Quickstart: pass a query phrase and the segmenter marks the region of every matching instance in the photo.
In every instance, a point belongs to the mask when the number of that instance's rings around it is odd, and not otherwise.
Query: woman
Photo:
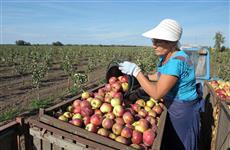
[[[165,141],[166,149],[173,149],[180,150],[178,149],[194,150],[198,149],[198,142],[200,123],[200,118],[199,113],[202,105],[199,98],[196,90],[196,86],[195,71],[191,61],[184,51],[179,51],[178,45],[182,32],[182,28],[179,23],[174,20],[170,19],[164,19],[160,24],[153,29],[143,34],[144,36],[151,39],[153,43],[153,48],[157,56],[159,56],[160,62],[157,68],[157,73],[148,77],[152,80],[157,80],[156,84],[151,82],[144,75],[139,67],[135,64],[131,62],[126,61],[119,64],[119,68],[123,73],[135,76],[139,82],[141,86],[148,95],[155,99],[159,99],[163,98],[166,106],[168,109],[168,118],[166,124],[165,130],[165,134],[167,134],[167,141]]]

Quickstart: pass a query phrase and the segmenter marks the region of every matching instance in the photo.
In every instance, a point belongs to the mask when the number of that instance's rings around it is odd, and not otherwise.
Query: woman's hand
[[[141,70],[136,64],[128,61],[124,61],[123,63],[119,63],[119,69],[120,69],[122,73],[129,75],[131,75],[135,77],[137,77],[138,74]]]

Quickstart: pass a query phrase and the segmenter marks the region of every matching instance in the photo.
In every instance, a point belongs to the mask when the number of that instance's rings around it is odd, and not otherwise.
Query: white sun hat
[[[154,28],[142,34],[142,36],[153,39],[158,39],[170,41],[179,41],[181,37],[182,31],[183,30],[181,26],[177,21],[170,19],[165,19],[161,21],[159,25],[158,25]]]

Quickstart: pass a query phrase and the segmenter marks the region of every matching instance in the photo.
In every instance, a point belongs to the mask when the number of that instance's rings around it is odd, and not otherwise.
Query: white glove
[[[123,63],[119,63],[119,69],[120,69],[122,73],[129,75],[131,75],[135,77],[136,77],[141,70],[136,64],[131,62],[125,61]]]

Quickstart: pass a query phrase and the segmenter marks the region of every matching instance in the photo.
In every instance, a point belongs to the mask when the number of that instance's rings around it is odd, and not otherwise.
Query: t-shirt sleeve
[[[182,72],[183,66],[182,68],[183,64],[181,63],[184,63],[180,60],[176,59],[171,59],[171,60],[166,63],[168,64],[165,64],[164,68],[162,68],[160,72],[161,74],[172,75],[177,77],[181,77],[180,76]]]

